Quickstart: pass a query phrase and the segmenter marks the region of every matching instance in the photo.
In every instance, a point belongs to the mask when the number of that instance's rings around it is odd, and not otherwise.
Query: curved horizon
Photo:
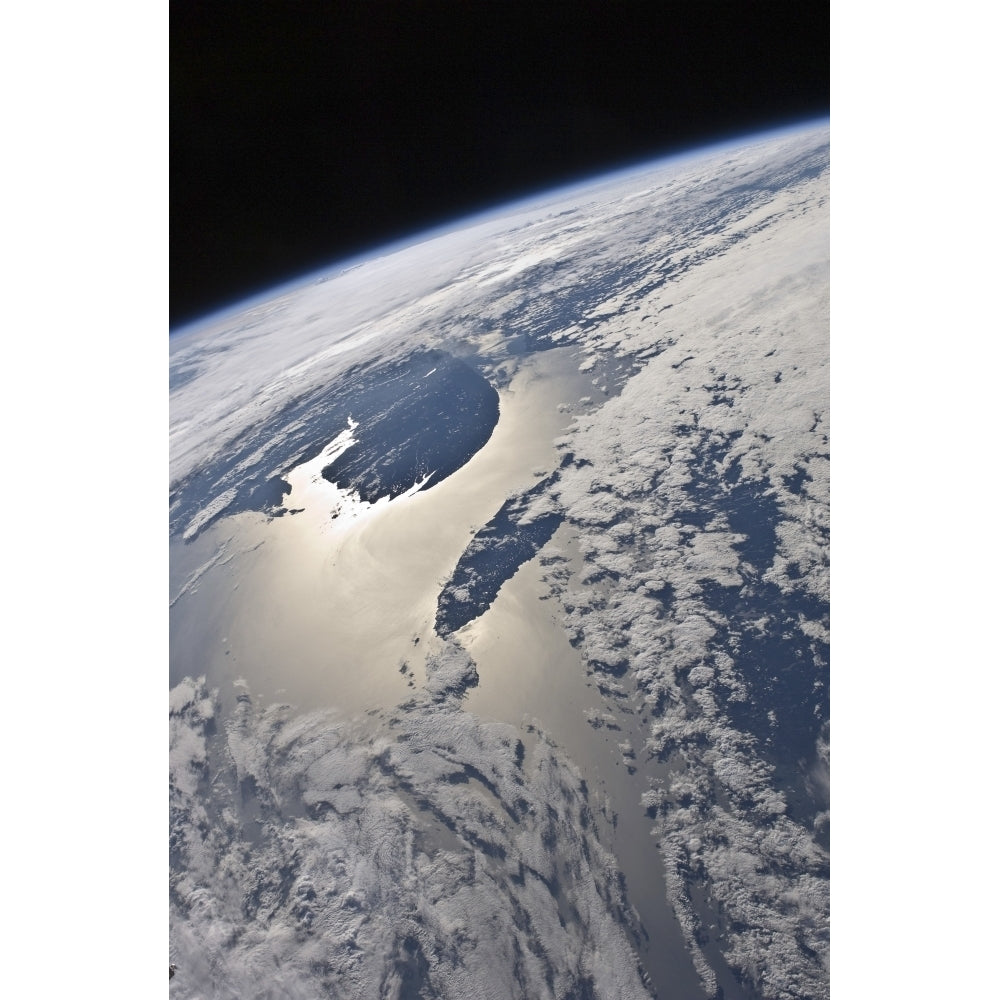
[[[445,221],[411,230],[403,235],[377,242],[270,284],[264,289],[238,297],[169,328],[167,338],[172,339],[195,332],[198,328],[315,282],[333,277],[332,271],[343,272],[409,248],[500,217],[531,209],[537,203],[560,199],[578,191],[625,179],[631,175],[663,167],[675,161],[679,163],[776,137],[784,133],[794,133],[831,124],[828,113],[792,119],[781,124],[731,133],[711,140],[683,145],[668,151],[625,161],[593,172],[587,171],[500,201],[492,201],[479,208],[449,216]]]

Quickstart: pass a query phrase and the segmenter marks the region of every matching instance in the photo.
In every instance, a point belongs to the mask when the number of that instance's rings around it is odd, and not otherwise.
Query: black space
[[[171,0],[171,21],[171,327],[315,268],[480,208],[610,167],[773,125],[829,112],[829,8],[827,2],[640,2],[446,0],[276,0],[235,4]]]

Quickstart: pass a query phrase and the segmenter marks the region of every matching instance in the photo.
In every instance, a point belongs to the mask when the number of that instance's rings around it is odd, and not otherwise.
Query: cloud
[[[473,660],[463,648],[456,643],[452,642],[444,645],[441,651],[428,656],[425,665],[427,679],[425,689],[434,700],[439,701],[450,695],[460,695],[470,687],[474,687],[478,682],[478,674]]]
[[[248,478],[279,413],[334,384],[355,364],[434,347],[477,358],[501,383],[521,353],[566,344],[595,388],[556,445],[564,456],[559,474],[537,492],[516,522],[563,517],[541,560],[562,624],[604,699],[587,720],[612,731],[640,710],[649,721],[636,760],[647,786],[634,806],[652,814],[669,899],[706,992],[732,989],[737,975],[765,996],[826,997],[828,993],[828,854],[823,846],[829,634],[828,137],[821,129],[658,170],[572,197],[589,221],[560,219],[556,203],[417,247],[253,308],[238,321],[172,343],[172,367],[183,379],[171,396],[172,484],[203,475],[217,486],[197,509],[212,512],[226,494],[214,466],[237,439],[249,456],[236,474]],[[223,723],[205,681],[186,680],[171,693],[172,951],[175,996],[374,995],[420,989],[439,996],[645,996],[615,862],[586,818],[591,807],[574,767],[540,736],[485,722],[462,710],[459,697],[478,677],[474,662],[451,643],[426,660],[426,690],[396,712],[359,723],[242,700]],[[517,270],[530,257],[532,283]],[[303,429],[292,421],[284,445]]]
[[[215,762],[210,778],[195,788],[184,778],[172,787],[172,799],[171,960],[179,967],[171,989],[176,996],[276,997],[327,994],[361,997],[422,989],[441,997],[528,995],[553,998],[590,991],[595,997],[648,997],[628,934],[630,922],[613,858],[597,838],[593,822],[580,823],[590,808],[578,771],[537,733],[529,750],[515,728],[479,720],[435,693],[367,729],[321,713],[297,717],[279,706],[259,710],[245,699],[224,734],[206,737],[203,725],[212,696],[201,681],[184,680],[171,699],[189,707],[174,716],[179,735],[173,746],[172,773],[184,776],[197,742]],[[453,647],[428,671],[431,676],[463,662]]]

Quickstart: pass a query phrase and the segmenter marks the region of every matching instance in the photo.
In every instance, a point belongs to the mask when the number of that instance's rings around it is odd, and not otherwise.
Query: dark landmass
[[[402,361],[365,363],[354,368],[335,384],[294,399],[272,419],[243,431],[213,464],[200,469],[175,486],[170,495],[170,535],[182,536],[195,516],[221,494],[232,491],[230,502],[189,535],[189,540],[220,517],[242,512],[261,512],[276,516],[288,513],[281,504],[290,487],[275,469],[289,470],[316,457],[326,445],[355,421],[357,443],[323,472],[328,480],[357,491],[369,502],[384,496],[396,497],[431,473],[425,489],[447,477],[467,462],[488,440],[499,418],[499,394],[473,366],[442,351],[418,351]]]
[[[380,380],[369,388],[351,416],[360,423],[354,434],[358,442],[322,471],[325,479],[357,494],[369,504],[385,496],[395,498],[413,487],[415,483],[429,476],[422,489],[427,489],[451,475],[485,445],[499,420],[499,394],[480,374],[463,361],[438,351],[418,354],[381,372]]]
[[[527,522],[521,521],[530,502],[541,495],[552,485],[558,474],[553,474],[523,494],[507,501],[488,524],[478,532],[461,557],[452,576],[440,594],[435,626],[439,635],[446,636],[481,616],[495,600],[503,584],[515,574],[519,567],[532,558],[550,539],[562,521],[562,513],[545,513]]]
[[[736,547],[742,560],[740,586],[725,587],[708,580],[699,581],[706,604],[728,624],[712,645],[734,659],[738,674],[746,686],[746,697],[726,702],[733,724],[758,736],[762,754],[777,768],[778,786],[786,790],[791,817],[811,821],[816,806],[804,765],[815,758],[817,744],[830,717],[829,672],[829,644],[806,633],[802,622],[819,622],[829,627],[829,604],[801,586],[786,590],[762,578],[778,551],[777,528],[785,516],[775,490],[768,481],[737,480],[737,473],[713,473],[740,436],[739,432],[701,448],[700,473],[687,488],[692,498],[691,508],[679,511],[679,520],[701,526],[721,513],[733,531],[745,537]]]

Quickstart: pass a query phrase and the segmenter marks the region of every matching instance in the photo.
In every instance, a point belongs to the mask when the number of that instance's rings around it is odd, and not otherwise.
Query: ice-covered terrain
[[[172,993],[182,997],[446,996],[819,998],[829,996],[829,126],[818,122],[558,191],[211,321],[175,339],[171,352],[171,925]]]

